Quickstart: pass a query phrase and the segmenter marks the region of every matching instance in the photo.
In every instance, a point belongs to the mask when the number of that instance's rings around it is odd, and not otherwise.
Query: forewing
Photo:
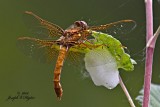
[[[118,34],[119,35],[126,34],[132,31],[136,26],[136,22],[132,20],[121,20],[119,21],[103,25],[97,26],[92,26],[88,28],[91,30],[97,31],[101,30],[105,30],[107,34],[113,35]]]
[[[64,34],[64,30],[62,28],[55,24],[47,21],[41,18],[35,14],[31,12],[28,11],[27,10],[23,16],[24,16],[25,23],[31,32],[35,34],[33,35],[39,38],[57,38],[63,35]]]

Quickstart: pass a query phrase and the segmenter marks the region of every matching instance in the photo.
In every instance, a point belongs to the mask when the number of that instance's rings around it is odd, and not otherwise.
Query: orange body
[[[67,51],[66,47],[63,47],[63,45],[60,49],[58,57],[54,71],[54,80],[53,78],[54,88],[58,99],[61,100],[61,99],[63,92],[62,87],[60,81],[60,77],[62,69],[63,63],[67,53]]]

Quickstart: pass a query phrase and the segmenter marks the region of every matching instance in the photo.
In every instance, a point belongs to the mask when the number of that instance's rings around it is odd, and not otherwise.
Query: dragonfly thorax
[[[81,33],[73,32],[65,32],[65,35],[60,37],[57,41],[57,44],[60,45],[67,46],[65,47],[70,47],[78,44],[78,42],[79,44],[82,37]]]
[[[77,45],[79,43],[85,42],[84,41],[88,35],[90,33],[83,33],[89,30],[87,30],[88,26],[87,23],[83,21],[75,21],[73,25],[65,30],[63,36],[60,37],[57,41],[58,41],[58,45],[61,45],[69,47],[72,46]]]

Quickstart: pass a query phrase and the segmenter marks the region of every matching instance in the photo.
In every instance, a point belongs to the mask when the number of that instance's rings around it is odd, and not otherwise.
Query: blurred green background
[[[130,33],[125,36],[119,37],[123,45],[128,47],[132,58],[136,60],[138,64],[135,66],[135,70],[132,72],[122,72],[120,73],[126,86],[132,97],[137,107],[140,105],[134,100],[143,85],[144,70],[145,46],[145,9],[144,0],[76,0],[31,0],[0,0],[0,68],[0,107],[68,107],[126,107],[130,106],[119,84],[114,90],[109,90],[103,87],[96,87],[93,83],[90,78],[84,78],[81,73],[81,69],[76,69],[76,67],[69,66],[66,64],[63,68],[61,79],[64,91],[64,93],[61,102],[57,101],[56,96],[54,92],[52,82],[54,65],[44,64],[32,59],[27,57],[20,51],[18,49],[16,45],[16,41],[19,36],[26,36],[31,33],[29,33],[25,25],[23,20],[22,15],[26,10],[31,11],[35,13],[43,18],[47,20],[55,23],[65,29],[70,25],[76,20],[84,20],[91,25],[97,25],[104,24],[124,19],[131,19],[136,21],[137,27]],[[159,84],[160,71],[159,73],[160,66],[159,65],[160,59],[159,55],[160,51],[160,39],[158,39],[156,46],[154,59],[153,70],[153,77],[152,82]],[[29,96],[35,97],[36,98],[28,101],[18,99],[14,101],[9,100],[7,101],[8,96],[13,96],[17,95],[17,92],[29,92]],[[155,31],[160,23],[160,4],[155,0],[154,1],[154,25]]]

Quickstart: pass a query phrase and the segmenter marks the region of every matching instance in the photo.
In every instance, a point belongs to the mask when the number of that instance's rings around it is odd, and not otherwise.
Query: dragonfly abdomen
[[[63,64],[65,57],[66,57],[67,49],[66,47],[62,46],[60,49],[60,50],[56,64],[54,71],[54,81],[53,79],[54,85],[54,89],[56,93],[58,99],[61,100],[62,94],[63,94],[63,90],[60,82],[60,77]]]

